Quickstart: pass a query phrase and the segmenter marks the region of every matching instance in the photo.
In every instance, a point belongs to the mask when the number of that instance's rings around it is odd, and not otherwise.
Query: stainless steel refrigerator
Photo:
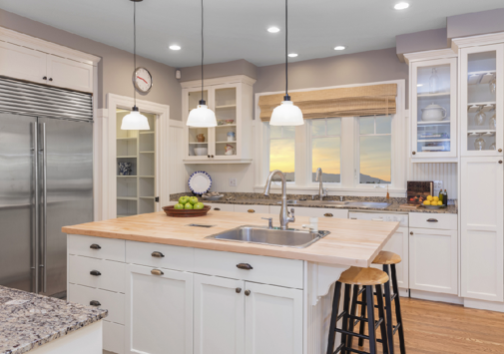
[[[93,221],[93,148],[92,99],[90,95],[2,78],[0,78],[0,285],[63,298],[66,293],[67,266],[66,261],[66,235],[61,232],[62,226]]]

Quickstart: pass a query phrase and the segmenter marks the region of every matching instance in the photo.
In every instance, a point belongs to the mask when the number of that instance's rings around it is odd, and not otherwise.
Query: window
[[[312,174],[311,178],[312,182],[316,182],[316,170],[320,167],[323,172],[322,182],[327,183],[340,183],[341,179],[340,176],[341,168],[340,164],[341,134],[341,118],[330,118],[328,119],[315,119],[311,120],[311,168]]]
[[[359,130],[359,184],[390,184],[392,179],[392,120],[390,116],[381,116],[377,117],[364,117],[358,118]]]
[[[285,173],[287,182],[295,182],[295,127],[285,127],[271,126],[269,131],[270,133],[270,140],[269,149],[270,153],[269,160],[269,171],[280,170]]]

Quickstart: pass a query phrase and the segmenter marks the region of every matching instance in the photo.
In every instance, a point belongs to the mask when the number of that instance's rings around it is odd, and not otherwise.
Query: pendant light
[[[203,0],[201,0],[201,67],[201,99],[197,108],[191,110],[186,124],[190,127],[216,127],[217,123],[215,114],[212,110],[208,108],[204,99],[204,15]]]
[[[281,105],[276,107],[273,112],[270,121],[270,125],[275,126],[299,126],[304,124],[303,114],[300,108],[294,105],[288,93],[288,0],[285,0],[285,61],[286,90],[284,100]]]
[[[121,130],[150,130],[148,119],[143,115],[139,111],[136,105],[136,89],[133,84],[134,92],[134,106],[131,112],[123,118],[121,126]],[[133,19],[134,29],[134,71],[138,70],[137,69],[136,64],[136,2],[140,2],[144,0],[131,0],[134,4],[134,15]]]

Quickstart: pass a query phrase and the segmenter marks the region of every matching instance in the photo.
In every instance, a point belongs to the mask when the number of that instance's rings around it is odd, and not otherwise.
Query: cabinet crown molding
[[[446,48],[448,49],[435,50],[419,52],[404,54],[405,61],[409,64],[413,62],[419,61],[439,59],[454,58],[458,57],[458,52],[451,48]]]
[[[245,75],[234,75],[236,76],[231,76],[209,79],[205,79],[204,82],[205,86],[212,86],[226,84],[238,84],[236,83],[246,84],[252,86],[257,81]],[[201,79],[190,81],[180,83],[182,89],[189,89],[197,87],[201,87]]]
[[[15,31],[0,26],[0,41],[6,42],[15,45],[21,46],[26,48],[61,57],[94,66],[97,66],[101,59],[100,57],[79,51],[63,46],[37,38]]]
[[[496,33],[475,36],[458,38],[451,39],[451,46],[453,51],[457,51],[462,48],[469,47],[474,47],[486,45],[497,44],[504,42],[504,32]]]

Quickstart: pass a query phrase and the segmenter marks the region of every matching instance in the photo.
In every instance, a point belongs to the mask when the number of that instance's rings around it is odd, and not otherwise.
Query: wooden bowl
[[[164,212],[165,212],[167,216],[176,217],[194,217],[205,216],[211,208],[210,206],[205,206],[203,207],[205,208],[196,210],[192,209],[175,209],[174,206],[166,206],[162,208]]]

